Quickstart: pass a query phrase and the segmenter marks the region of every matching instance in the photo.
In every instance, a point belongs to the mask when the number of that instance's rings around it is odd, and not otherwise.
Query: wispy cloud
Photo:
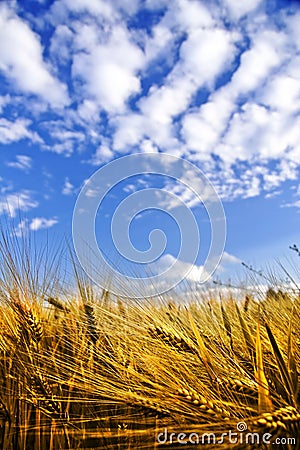
[[[222,256],[221,263],[222,265],[231,264],[240,264],[242,261],[236,256],[229,253],[225,251],[224,252]]]
[[[75,187],[74,186],[69,180],[69,178],[66,178],[64,184],[62,191],[62,194],[68,196],[73,195],[75,191]]]
[[[32,165],[32,158],[26,155],[16,155],[16,160],[14,161],[10,161],[6,163],[8,167],[16,168],[17,169],[27,172],[31,169]]]
[[[10,143],[19,141],[23,139],[28,139],[36,143],[41,143],[42,141],[36,132],[30,131],[29,128],[32,122],[28,119],[19,118],[13,121],[10,121],[4,118],[0,118],[0,143],[6,144],[10,144]]]
[[[36,217],[30,220],[27,218],[21,220],[14,228],[14,234],[18,237],[22,237],[26,235],[30,232],[34,232],[43,229],[47,229],[52,227],[58,223],[58,222],[57,218],[45,219],[47,218],[40,217]]]
[[[31,192],[27,191],[28,190],[24,190],[19,192],[10,193],[6,195],[2,195],[0,198],[0,215],[5,213],[9,215],[14,218],[21,211],[25,212],[37,207],[40,204],[35,200],[33,198]]]
[[[0,112],[1,114],[4,109],[4,108],[8,103],[9,105],[10,100],[10,96],[7,94],[3,96],[0,95]]]
[[[37,231],[41,229],[45,229],[53,227],[54,225],[58,223],[58,219],[57,218],[53,218],[49,219],[42,217],[36,217],[32,219],[29,225],[29,229],[32,231]]]

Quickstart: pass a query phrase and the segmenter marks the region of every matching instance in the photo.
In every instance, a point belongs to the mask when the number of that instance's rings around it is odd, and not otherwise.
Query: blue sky
[[[289,244],[299,244],[300,205],[299,169],[300,151],[300,7],[297,1],[271,0],[205,0],[113,0],[36,0],[2,1],[0,8],[0,220],[9,211],[14,218],[17,232],[21,230],[38,234],[49,228],[54,235],[70,236],[74,205],[81,188],[97,169],[121,156],[137,153],[159,152],[179,157],[194,164],[206,174],[222,200],[227,220],[227,241],[219,275],[226,278],[240,268],[240,261],[259,267],[289,252]],[[150,225],[161,226],[169,234],[164,259],[175,257],[178,250],[178,233],[167,215],[145,213],[132,222],[133,241],[139,249],[147,248]],[[156,184],[181,198],[196,214],[202,215],[200,205],[192,201],[188,193],[168,180],[154,179],[150,181],[141,177],[119,186],[113,194],[116,201],[107,202],[106,216],[112,214],[117,201],[124,198],[124,193],[139,190]],[[191,282],[197,280],[197,272],[203,262],[200,254],[190,275]],[[104,219],[99,218],[102,232],[110,234]],[[204,239],[204,251],[209,243]]]

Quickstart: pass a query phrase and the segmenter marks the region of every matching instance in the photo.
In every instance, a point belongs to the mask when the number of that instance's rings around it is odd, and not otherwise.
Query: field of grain
[[[300,359],[300,298],[296,289],[288,293],[281,292],[259,298],[247,296],[239,302],[232,296],[209,295],[180,302],[169,294],[153,299],[116,298],[108,291],[97,292],[75,269],[76,293],[62,290],[56,260],[62,260],[57,254],[50,258],[48,249],[38,252],[27,243],[25,247],[6,234],[1,238],[0,303],[0,450],[112,449],[205,448],[269,448],[300,449],[300,412],[299,381]]]

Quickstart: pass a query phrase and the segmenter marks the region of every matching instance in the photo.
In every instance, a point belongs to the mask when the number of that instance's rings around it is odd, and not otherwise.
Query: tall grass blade
[[[251,359],[251,360],[255,361],[255,342],[252,336],[248,326],[243,317],[237,304],[237,302],[235,305],[239,320],[242,330],[245,341],[249,355]]]
[[[267,412],[271,412],[273,409],[272,401],[271,401],[268,383],[264,372],[263,355],[260,334],[260,322],[259,319],[257,324],[256,345],[256,380],[258,384],[258,413],[261,414]]]
[[[290,320],[288,334],[288,347],[287,351],[288,371],[289,373],[291,378],[294,396],[296,398],[298,398],[299,390],[299,374],[297,370],[297,364],[295,359],[294,348],[293,350],[292,329],[292,322],[293,324],[292,317]]]
[[[233,351],[233,344],[232,335],[231,324],[225,309],[224,308],[221,299],[221,310],[224,327],[226,331],[226,333],[230,341],[230,346]]]
[[[294,393],[293,383],[287,367],[285,363],[277,343],[275,338],[267,322],[265,322],[265,327],[269,338],[278,367],[280,374],[282,379],[283,385],[289,397],[290,402],[295,408],[296,404],[296,399]]]
[[[198,346],[198,351],[202,361],[206,369],[208,374],[212,381],[213,380],[217,378],[217,377],[213,369],[213,366],[210,359],[207,349],[199,331],[195,323],[191,313],[190,314],[190,310],[188,313],[189,319],[193,333],[194,333]]]

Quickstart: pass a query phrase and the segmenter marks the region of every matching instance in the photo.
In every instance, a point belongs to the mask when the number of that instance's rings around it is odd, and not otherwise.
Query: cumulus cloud
[[[96,36],[89,44],[89,49],[75,55],[72,68],[74,76],[78,77],[84,81],[86,90],[91,97],[96,98],[102,108],[109,112],[115,112],[124,109],[126,101],[134,94],[138,93],[141,87],[139,78],[137,75],[138,70],[143,66],[144,58],[142,50],[130,40],[129,34],[121,25],[113,29],[108,41],[104,45],[99,42],[95,42]]]
[[[106,162],[107,162],[113,158],[114,154],[108,144],[104,142],[98,147],[92,157],[89,161],[93,166],[97,166],[101,165]]]
[[[23,219],[25,220],[21,220],[14,228],[14,230],[13,234],[18,237],[22,238],[23,237],[27,234],[28,230],[28,221],[27,219]]]
[[[187,158],[204,170],[216,187],[223,199],[230,200],[240,197],[246,198],[278,190],[284,181],[296,179],[300,162],[300,63],[299,12],[294,3],[282,6],[274,17],[261,0],[212,2],[208,5],[194,0],[176,0],[169,2],[152,0],[127,2],[102,0],[56,0],[40,22],[51,29],[48,41],[38,34],[39,29],[28,15],[23,18],[6,2],[0,7],[0,70],[11,83],[30,100],[26,103],[23,96],[0,95],[0,110],[8,111],[6,118],[0,119],[0,142],[7,145],[25,138],[42,145],[42,149],[66,156],[81,152],[83,162],[98,166],[123,153],[162,151]],[[24,118],[23,110],[35,115],[36,132],[32,131],[32,119]],[[187,191],[176,192],[191,205]],[[53,114],[45,120],[45,101]],[[140,11],[148,20],[144,22],[137,16]],[[34,94],[39,99],[34,102],[28,94]],[[46,142],[39,141],[40,134]],[[60,112],[58,106],[66,108]]]
[[[266,88],[261,95],[261,99],[263,103],[274,110],[278,110],[284,113],[292,114],[297,112],[299,110],[300,92],[300,84],[298,80],[287,73],[285,69],[285,73],[279,74],[271,78],[271,80],[267,83]],[[276,92],[276,95],[273,94]]]
[[[21,210],[25,212],[37,207],[39,203],[35,200],[34,200],[31,193],[27,190],[23,190],[23,191],[12,193],[7,194],[0,197],[0,215],[5,213],[14,218]]]
[[[52,227],[58,223],[58,222],[57,218],[45,219],[47,218],[40,217],[36,217],[32,219],[30,219],[26,218],[20,221],[14,228],[14,234],[18,237],[22,237],[26,235],[31,231],[35,232],[36,231],[43,229],[47,229]]]
[[[254,90],[266,82],[271,71],[282,63],[284,47],[284,43],[287,38],[283,33],[270,31],[262,31],[264,32],[259,32],[252,37],[251,48],[243,53],[241,56],[240,66],[233,75],[231,83],[229,86],[232,90],[234,96],[245,94]],[[276,42],[276,47],[274,46],[274,42]]]
[[[88,13],[93,16],[100,17],[104,17],[110,19],[116,15],[116,13],[114,9],[109,2],[102,0],[57,0],[52,7],[53,19],[57,18],[64,19],[68,16],[69,12],[78,13]]]
[[[68,26],[64,25],[59,25],[55,30],[51,40],[50,50],[52,57],[56,60],[61,64],[67,64],[71,60],[72,54],[70,50],[70,45],[72,45],[73,37],[73,33]]]
[[[10,81],[14,82],[20,91],[40,96],[45,101],[53,106],[62,107],[68,103],[68,98],[66,86],[59,81],[52,75],[43,59],[43,50],[38,35],[33,32],[25,21],[21,20],[17,15],[5,5],[0,5],[0,69],[7,77]]]
[[[45,229],[50,228],[59,222],[58,221],[56,218],[47,219],[42,217],[36,217],[32,219],[29,225],[29,229],[32,231],[37,231],[41,229]]]
[[[170,268],[175,262],[177,263],[176,270],[172,270],[172,274],[171,275],[174,281],[181,279],[181,274],[188,272],[184,280],[190,282],[198,282],[206,276],[204,272],[204,266],[192,265],[192,266],[188,263],[176,259],[173,255],[169,254],[165,254],[155,263],[151,264],[151,268],[154,274],[159,274],[164,272]],[[173,281],[165,279],[166,284]]]
[[[99,117],[99,106],[98,106],[96,101],[89,99],[84,99],[82,103],[78,106],[77,112],[80,118],[85,122],[89,124],[93,123],[98,121]]]
[[[10,121],[4,118],[0,118],[0,143],[6,144],[10,144],[10,143],[19,141],[23,139],[28,139],[36,143],[41,143],[42,141],[38,134],[29,130],[29,126],[31,125],[31,120],[19,118],[13,121]]]
[[[236,256],[224,251],[223,256],[222,254],[221,264],[240,264],[241,262],[241,260],[237,257]]]
[[[203,265],[199,265],[193,264],[192,266],[188,263],[177,259],[173,255],[169,254],[165,254],[156,261],[157,262],[151,264],[151,270],[154,275],[159,274],[167,270],[176,262],[176,270],[173,270],[171,276],[174,281],[179,280],[182,274],[188,272],[183,281],[190,283],[198,283],[204,279],[208,276]],[[241,260],[234,255],[224,252],[220,263],[216,269],[216,274],[224,273],[231,266],[237,265],[241,264]],[[165,279],[166,284],[170,283],[171,280]]]
[[[75,191],[74,185],[71,183],[68,177],[66,177],[62,191],[62,194],[68,196],[73,195]]]
[[[77,149],[85,142],[86,138],[84,132],[75,127],[74,124],[70,118],[71,116],[66,115],[65,120],[61,120],[61,119],[49,121],[43,123],[43,127],[48,133],[53,143],[44,145],[43,147],[51,151],[69,157],[73,152],[75,147]]]
[[[161,147],[173,147],[178,145],[174,137],[174,131],[171,126],[175,118],[186,111],[193,100],[198,90],[205,86],[212,89],[216,78],[220,73],[230,67],[235,55],[234,42],[237,36],[226,31],[220,28],[204,29],[191,29],[188,37],[180,48],[180,57],[174,68],[167,77],[164,84],[159,87],[153,86],[150,90],[148,95],[139,101],[139,106],[145,123],[147,122],[150,129],[147,134],[150,135],[156,144]],[[165,127],[168,131],[167,135],[162,140],[162,127]],[[120,137],[118,129],[115,137],[118,143]],[[122,120],[120,117],[119,122],[122,130]],[[127,122],[127,117],[123,119]],[[145,126],[141,129],[145,130]]]
[[[254,11],[258,6],[261,2],[261,0],[245,0],[242,2],[237,2],[234,0],[225,0],[225,4],[232,18],[236,20]]]

